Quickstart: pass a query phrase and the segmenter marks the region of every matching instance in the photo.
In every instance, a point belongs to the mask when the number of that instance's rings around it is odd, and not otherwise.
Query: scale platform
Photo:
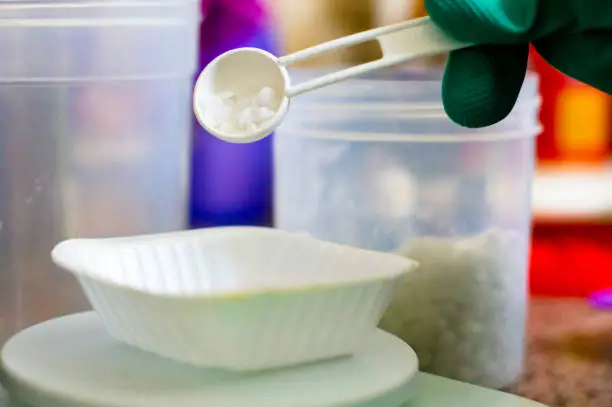
[[[418,362],[414,351],[402,341],[380,330],[358,355],[287,369],[255,373],[240,373],[198,368],[157,357],[122,344],[109,336],[95,312],[88,312],[51,320],[25,330],[8,341],[1,352],[2,372],[0,378],[6,389],[6,395],[0,388],[0,407],[280,407],[453,407],[543,407],[541,404],[514,396],[418,372]]]

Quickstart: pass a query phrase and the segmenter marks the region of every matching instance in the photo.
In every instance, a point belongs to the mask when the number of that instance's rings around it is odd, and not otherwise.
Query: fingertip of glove
[[[493,125],[506,118],[513,108],[520,92],[527,68],[528,46],[514,46],[485,46],[469,48],[451,53],[448,60],[442,84],[442,99],[446,113],[452,121],[464,127],[471,128],[479,128]]]
[[[517,99],[507,94],[500,98],[493,93],[488,91],[489,87],[485,81],[474,80],[469,83],[464,83],[463,87],[455,87],[452,80],[444,82],[452,85],[442,87],[442,98],[445,111],[450,120],[463,127],[470,128],[481,128],[494,125],[505,119],[511,112]]]
[[[486,110],[481,108],[467,109],[456,109],[445,105],[445,111],[450,120],[459,125],[466,128],[471,128],[473,129],[491,126],[501,121],[506,118],[512,109],[504,110],[497,108]],[[483,104],[484,107],[487,104]]]

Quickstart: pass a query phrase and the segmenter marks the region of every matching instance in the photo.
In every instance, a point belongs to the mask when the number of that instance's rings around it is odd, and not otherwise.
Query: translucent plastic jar
[[[539,102],[536,77],[528,77],[518,103],[509,117],[498,125],[478,130],[463,128],[451,122],[445,115],[441,106],[439,73],[410,71],[391,73],[346,82],[295,99],[287,120],[278,133],[275,146],[276,182],[276,223],[279,228],[308,233],[324,239],[375,250],[397,251],[420,262],[422,266],[403,283],[380,326],[398,335],[414,347],[420,357],[421,370],[493,388],[503,387],[514,381],[522,372],[527,298],[527,271],[531,216],[531,185],[534,167],[534,138],[539,129],[537,115]]]
[[[17,330],[52,317],[88,308],[87,302],[73,277],[53,266],[49,252],[62,238],[110,236],[158,232],[183,228],[186,224],[186,187],[192,120],[190,103],[193,75],[196,67],[198,31],[200,21],[199,2],[190,0],[148,1],[107,1],[67,0],[62,2],[14,1],[0,3],[0,207],[0,343]]]

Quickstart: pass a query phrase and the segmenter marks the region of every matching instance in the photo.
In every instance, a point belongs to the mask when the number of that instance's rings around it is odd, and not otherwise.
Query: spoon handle
[[[375,40],[379,42],[383,56],[377,60],[353,66],[292,86],[286,90],[286,96],[291,97],[353,77],[427,56],[442,53],[469,46],[474,44],[460,42],[452,39],[435,26],[429,17],[421,18],[370,30],[340,38],[308,48],[286,56],[279,58],[279,65],[288,66],[297,62],[309,59],[324,53],[335,51],[369,41]]]

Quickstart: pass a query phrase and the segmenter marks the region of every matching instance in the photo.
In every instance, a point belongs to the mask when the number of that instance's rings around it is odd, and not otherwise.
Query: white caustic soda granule
[[[395,334],[412,346],[418,355],[421,370],[454,379],[492,388],[502,388],[512,383],[521,373],[523,366],[525,323],[527,298],[526,275],[526,240],[517,235],[493,231],[478,236],[455,240],[432,237],[414,239],[399,250],[400,254],[420,262],[420,267],[399,284],[394,298],[381,322],[381,328]]]
[[[204,119],[209,126],[223,133],[237,136],[255,133],[267,123],[267,121],[274,117],[276,108],[278,104],[278,96],[274,89],[267,87],[263,87],[257,93],[246,95],[238,95],[232,92],[223,92],[208,98],[203,101],[202,109],[204,113]]]

